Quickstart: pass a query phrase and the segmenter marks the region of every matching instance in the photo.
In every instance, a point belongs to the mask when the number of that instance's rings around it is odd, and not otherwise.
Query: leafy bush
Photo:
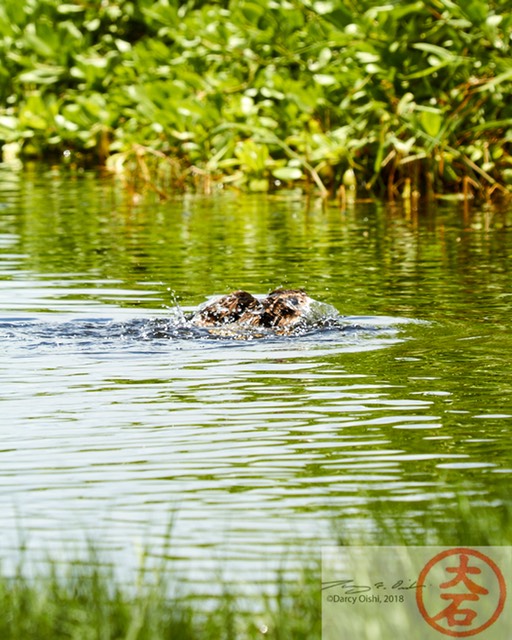
[[[310,180],[324,193],[341,185],[345,174],[355,175],[360,188],[393,197],[402,192],[507,192],[512,179],[510,144],[512,137],[512,62],[511,51],[512,11],[507,0],[455,2],[451,0],[391,0],[385,4],[368,0],[337,2],[330,0],[230,0],[213,2],[166,0],[110,1],[5,0],[0,7],[0,142],[18,146],[24,156],[62,155],[75,162],[108,162],[108,166],[161,191],[194,183],[208,189],[214,180],[254,190],[267,190],[278,184]]]

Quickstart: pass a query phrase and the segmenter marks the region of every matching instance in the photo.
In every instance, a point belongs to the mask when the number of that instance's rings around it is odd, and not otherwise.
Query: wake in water
[[[213,341],[226,345],[252,341],[268,343],[269,347],[294,343],[298,340],[304,344],[337,346],[343,348],[365,349],[380,348],[402,339],[398,337],[398,325],[417,321],[401,318],[374,316],[343,316],[331,305],[312,299],[303,290],[276,290],[267,296],[254,296],[242,291],[236,291],[226,296],[214,297],[196,309],[184,310],[177,305],[164,316],[152,317],[126,317],[126,310],[120,311],[124,317],[116,319],[74,317],[60,318],[47,314],[34,318],[0,318],[0,350],[10,348],[28,350],[63,348],[79,351],[110,353],[122,350],[144,353],[159,351],[167,345],[175,345],[180,349]]]
[[[193,312],[184,312],[178,308],[171,309],[166,317],[138,317],[117,319],[107,318],[65,318],[45,315],[34,318],[0,318],[0,351],[9,348],[28,350],[53,349],[62,347],[80,351],[101,351],[136,350],[148,351],[161,350],[167,344],[182,348],[203,343],[233,345],[248,342],[289,345],[297,342],[310,344],[357,345],[371,348],[398,340],[399,326],[407,322],[415,322],[402,318],[375,316],[341,316],[332,306],[319,303],[315,313],[296,325],[285,333],[277,331],[273,328],[227,324],[220,326],[198,327],[192,320]]]

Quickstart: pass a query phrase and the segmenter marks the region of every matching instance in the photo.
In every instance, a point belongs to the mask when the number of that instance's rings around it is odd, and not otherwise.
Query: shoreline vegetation
[[[171,527],[161,550],[145,550],[133,584],[129,584],[116,575],[115,567],[89,544],[82,559],[48,560],[37,569],[30,564],[30,550],[25,543],[20,545],[19,560],[13,571],[0,570],[0,637],[4,640],[82,640],[90,638],[137,640],[254,640],[261,638],[276,640],[320,640],[322,633],[322,607],[321,548],[301,553],[302,570],[298,568],[291,579],[281,572],[276,575],[275,589],[272,595],[254,594],[248,600],[219,581],[222,594],[206,599],[181,592],[173,571]],[[398,516],[385,502],[375,502],[368,507],[369,529],[358,534],[348,531],[342,519],[332,521],[333,540],[330,544],[385,547],[444,546],[484,547],[510,546],[512,542],[512,507],[507,489],[499,491],[493,500],[479,502],[468,488],[467,493],[432,502],[424,510]]]
[[[195,189],[205,194],[229,186],[255,192],[295,187],[327,196],[419,199],[438,196],[462,199],[508,197],[512,194],[512,11],[508,0],[399,0],[346,0],[216,0],[68,0],[3,0],[0,9],[0,142],[4,162],[16,165],[27,159],[43,159],[78,167],[104,166],[122,178],[135,193],[149,188],[163,198],[178,190]]]
[[[320,582],[307,572],[292,586],[279,583],[276,597],[255,598],[258,610],[242,609],[242,598],[227,591],[205,607],[203,598],[173,594],[174,583],[172,573],[147,574],[141,571],[135,587],[123,584],[108,565],[98,563],[98,556],[91,551],[91,557],[83,561],[70,561],[65,564],[50,560],[46,568],[28,578],[20,568],[13,577],[0,576],[0,602],[2,609],[0,620],[0,632],[2,640],[81,640],[89,639],[160,640],[247,640],[263,638],[278,640],[321,640]]]

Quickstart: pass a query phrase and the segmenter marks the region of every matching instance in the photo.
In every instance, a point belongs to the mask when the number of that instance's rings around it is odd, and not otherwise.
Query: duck
[[[272,291],[265,297],[259,298],[244,290],[236,290],[202,306],[192,314],[189,320],[193,326],[209,328],[223,327],[227,325],[245,328],[254,327],[280,331],[285,330],[291,330],[307,318],[313,301],[303,289],[289,289],[279,288]]]

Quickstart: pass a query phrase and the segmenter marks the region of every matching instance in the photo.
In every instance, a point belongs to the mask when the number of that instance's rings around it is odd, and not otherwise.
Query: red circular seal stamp
[[[494,561],[486,555],[474,549],[460,547],[443,551],[434,556],[421,570],[416,586],[416,602],[421,615],[430,626],[444,635],[461,638],[478,634],[494,624],[503,610],[506,597],[506,584],[502,573]]]

